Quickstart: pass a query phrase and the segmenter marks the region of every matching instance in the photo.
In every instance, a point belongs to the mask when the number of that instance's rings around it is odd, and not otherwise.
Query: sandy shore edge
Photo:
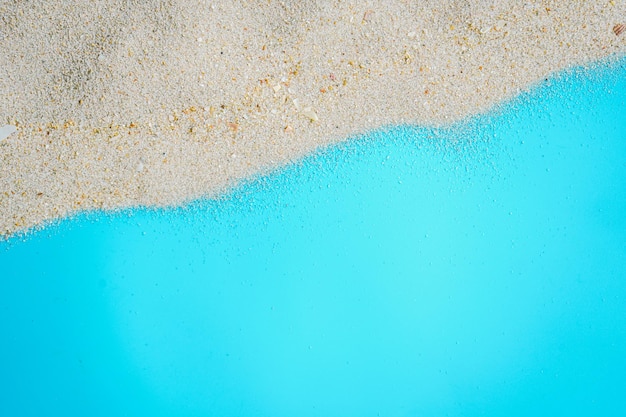
[[[248,1],[244,2],[187,0],[59,2],[41,1],[0,4],[0,126],[13,126],[18,130],[0,140],[0,234],[6,236],[83,210],[120,208],[141,205],[173,206],[198,197],[216,195],[243,178],[278,167],[323,146],[380,126],[399,124],[444,125],[484,111],[512,97],[555,71],[605,58],[622,56],[626,50],[626,34],[620,24],[626,22],[626,2],[488,1],[393,1],[382,3],[370,1]]]

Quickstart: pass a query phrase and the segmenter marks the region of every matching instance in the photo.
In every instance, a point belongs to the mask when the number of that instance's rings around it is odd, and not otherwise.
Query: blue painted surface
[[[587,72],[573,71],[544,83],[501,111],[446,131],[397,126],[324,151],[271,176],[248,183],[220,201],[199,201],[185,208],[88,215],[68,220],[27,237],[0,243],[0,415],[5,416],[433,416],[626,415],[626,121],[626,65],[624,61]]]

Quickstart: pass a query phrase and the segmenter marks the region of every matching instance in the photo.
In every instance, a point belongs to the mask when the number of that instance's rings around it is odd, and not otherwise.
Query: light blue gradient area
[[[83,215],[27,236],[0,243],[0,416],[8,416],[534,416],[625,416],[626,404],[626,63],[622,61],[590,70],[569,72],[542,84],[501,111],[448,130],[396,127],[329,149],[270,176],[243,185],[222,200],[197,202],[183,209]]]

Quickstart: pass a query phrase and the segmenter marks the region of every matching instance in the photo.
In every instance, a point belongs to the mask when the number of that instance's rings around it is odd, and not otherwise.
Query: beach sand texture
[[[141,205],[177,205],[202,196],[214,196],[246,177],[271,170],[323,146],[374,128],[399,123],[442,125],[485,111],[555,71],[609,56],[621,56],[626,50],[626,34],[619,24],[626,23],[626,1],[400,0],[383,1],[171,0],[0,0],[0,128],[8,124],[18,129],[0,141],[0,234],[5,236],[81,210],[116,208]]]

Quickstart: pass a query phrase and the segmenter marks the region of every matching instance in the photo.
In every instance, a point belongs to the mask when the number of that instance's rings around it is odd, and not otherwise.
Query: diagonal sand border
[[[446,124],[486,110],[556,70],[625,52],[626,35],[612,29],[626,20],[626,1],[401,1],[282,1],[120,0],[66,1],[32,0],[0,3],[0,124],[18,126],[18,132],[0,142],[0,233],[5,235],[85,209],[177,204],[200,196],[218,193],[239,179],[275,167],[324,145],[369,129],[396,123]]]

